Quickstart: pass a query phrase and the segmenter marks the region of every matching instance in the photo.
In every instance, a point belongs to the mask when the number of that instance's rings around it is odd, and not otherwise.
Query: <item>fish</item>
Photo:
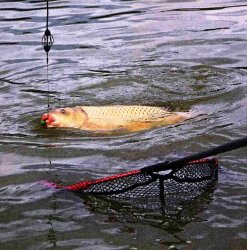
[[[41,120],[41,124],[48,128],[70,128],[91,131],[107,131],[122,130],[134,132],[145,130],[161,126],[179,123],[192,117],[191,112],[172,112],[162,107],[133,105],[110,105],[108,106],[80,106],[72,107],[58,108],[42,115]]]

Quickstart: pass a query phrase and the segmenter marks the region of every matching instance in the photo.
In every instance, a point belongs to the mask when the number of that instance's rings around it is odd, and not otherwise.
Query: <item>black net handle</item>
[[[204,151],[176,160],[168,162],[164,162],[149,166],[141,169],[141,172],[146,173],[150,173],[162,171],[167,170],[180,168],[186,164],[191,161],[193,161],[208,157],[233,150],[247,146],[247,137],[240,139],[229,142],[224,144],[220,146],[215,147],[206,151]]]

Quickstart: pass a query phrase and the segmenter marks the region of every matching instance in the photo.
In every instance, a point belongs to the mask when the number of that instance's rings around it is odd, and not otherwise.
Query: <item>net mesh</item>
[[[215,188],[215,182],[212,182],[212,185],[208,185],[207,188],[181,195],[167,194],[162,201],[159,196],[151,196],[143,198],[126,198],[108,195],[109,196],[101,195],[86,195],[79,193],[77,195],[82,198],[88,209],[94,213],[96,212],[107,216],[106,220],[142,224],[146,224],[166,230],[171,232],[178,231],[183,228],[184,225],[192,221],[201,220],[200,216],[197,219],[197,214],[207,207],[207,204],[211,202]]]
[[[117,197],[126,197],[131,198],[157,196],[164,197],[164,196],[168,197],[170,195],[179,197],[179,196],[191,198],[190,194],[195,194],[205,187],[214,180],[217,179],[217,168],[218,164],[216,159],[212,158],[213,159],[205,159],[191,162],[179,168],[173,170],[156,173],[154,172],[150,173],[142,172],[142,170],[136,170],[121,174],[115,175],[97,180],[80,182],[69,186],[59,186],[59,188],[63,188],[78,192],[85,194],[104,195],[109,195]],[[183,194],[187,193],[187,195]]]

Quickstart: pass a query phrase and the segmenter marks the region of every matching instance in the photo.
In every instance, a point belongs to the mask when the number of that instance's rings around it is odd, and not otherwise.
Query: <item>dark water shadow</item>
[[[207,208],[207,206],[213,201],[213,194],[216,188],[215,182],[205,189],[198,191],[188,193],[166,194],[166,196],[162,198],[156,196],[141,198],[131,198],[127,199],[116,197],[102,195],[100,196],[78,194],[78,196],[82,198],[84,203],[90,212],[106,215],[107,217],[106,222],[111,223],[129,223],[145,225],[161,229],[169,233],[174,234],[181,232],[184,226],[192,222],[200,222],[202,220],[198,214]]]
[[[246,5],[244,4],[242,5],[231,5],[227,6],[211,7],[195,8],[181,8],[169,10],[170,11],[176,11],[180,12],[185,11],[189,11],[190,13],[190,11],[194,12],[199,11],[212,11],[225,9],[232,8],[246,7]]]

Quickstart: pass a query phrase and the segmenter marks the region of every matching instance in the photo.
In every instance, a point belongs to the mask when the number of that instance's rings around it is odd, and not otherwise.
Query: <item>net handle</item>
[[[205,151],[200,152],[180,159],[168,162],[164,162],[149,166],[145,167],[141,169],[141,172],[149,173],[156,172],[173,169],[179,168],[191,161],[197,160],[215,155],[233,150],[247,146],[247,137],[243,137],[245,138],[235,140],[221,145],[210,149]]]

